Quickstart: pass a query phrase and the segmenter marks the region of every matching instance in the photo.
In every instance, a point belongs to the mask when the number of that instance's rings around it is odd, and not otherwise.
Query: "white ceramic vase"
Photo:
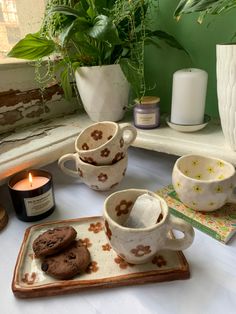
[[[223,133],[225,137],[226,143],[230,146],[232,150],[236,151],[236,44],[230,44],[226,45],[217,45],[217,85],[218,103],[219,111]]]
[[[121,69],[119,64],[114,64],[110,65],[85,67],[80,67],[76,70],[75,75],[77,87],[84,107],[91,120],[95,122],[104,121],[118,121],[122,119],[124,115],[126,106],[128,105],[130,86]]]

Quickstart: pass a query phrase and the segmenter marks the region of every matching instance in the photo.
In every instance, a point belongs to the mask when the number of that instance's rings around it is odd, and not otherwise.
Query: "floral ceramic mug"
[[[174,165],[172,176],[172,182],[175,190],[180,200],[187,206],[195,210],[209,212],[213,211],[221,207],[228,202],[236,203],[236,196],[233,195],[233,189],[235,186],[235,170],[232,164],[220,159],[216,158],[198,155],[186,155],[179,158]]]
[[[132,144],[135,139],[137,135],[137,131],[135,127],[129,124],[121,126],[115,122],[105,121],[93,124],[82,131],[76,140],[75,144],[75,148],[78,153],[80,157],[84,162],[89,163],[95,165],[106,165],[113,164],[120,160],[124,157],[128,147]]]
[[[109,240],[112,247],[121,258],[132,264],[140,264],[148,262],[156,255],[158,251],[165,249],[172,250],[182,250],[187,248],[192,244],[194,237],[194,231],[191,225],[181,219],[171,216],[169,212],[168,207],[164,199],[163,199],[156,194],[147,190],[133,189],[126,189],[128,190],[119,191],[112,194],[105,200],[103,214],[106,235]],[[160,200],[161,204],[161,214],[156,224],[143,228],[133,228],[125,227],[124,225],[129,216],[134,203],[139,196],[146,193]],[[177,239],[171,239],[168,235],[169,231],[173,229],[178,230],[184,233],[184,237]]]
[[[58,164],[60,168],[65,174],[78,178],[83,183],[90,187],[90,188],[95,190],[102,191],[109,190],[118,185],[125,175],[127,164],[128,158],[127,153],[120,161],[115,164],[111,165],[107,165],[95,166],[85,162],[80,159],[78,154],[76,153],[74,154],[68,154],[64,155],[59,159]],[[75,164],[75,170],[72,170],[64,164],[68,161],[73,161]]]

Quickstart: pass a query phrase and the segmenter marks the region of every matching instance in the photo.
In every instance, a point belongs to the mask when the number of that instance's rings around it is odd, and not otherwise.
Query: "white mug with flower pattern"
[[[106,165],[113,164],[117,162],[123,158],[128,148],[134,141],[137,135],[137,131],[135,127],[129,124],[125,124],[121,126],[117,123],[108,121],[104,121],[102,122],[94,123],[82,131],[75,141],[75,148],[80,157],[84,162],[89,163],[95,165]]]
[[[127,153],[121,160],[116,163],[112,165],[105,165],[97,166],[87,163],[80,159],[78,154],[76,153],[74,154],[68,154],[64,155],[59,159],[58,164],[61,170],[66,174],[75,177],[88,186],[92,189],[99,191],[109,190],[118,185],[125,175],[126,170],[128,158]],[[69,161],[73,161],[75,166],[75,170],[68,167],[64,164]]]
[[[186,155],[179,158],[174,165],[172,176],[172,182],[175,190],[180,200],[187,206],[195,210],[209,212],[216,210],[223,206],[226,203],[236,203],[236,196],[232,193],[235,186],[235,169],[233,165],[223,160],[216,158],[198,155]]]
[[[105,232],[110,243],[115,252],[123,259],[132,264],[140,264],[148,262],[161,250],[183,250],[187,248],[192,244],[194,237],[194,231],[191,225],[181,219],[170,215],[167,204],[163,198],[152,192],[146,190],[136,189],[126,189],[128,190],[119,191],[112,194],[105,200],[103,214]],[[146,193],[160,200],[161,204],[161,214],[156,224],[143,228],[133,228],[125,227],[124,224],[128,218],[134,203],[139,196]],[[174,229],[184,233],[183,237],[179,239],[170,238],[169,232]]]

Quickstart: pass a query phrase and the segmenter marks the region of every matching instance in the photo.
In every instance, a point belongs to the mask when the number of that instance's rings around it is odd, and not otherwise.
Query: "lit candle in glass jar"
[[[52,179],[51,174],[45,171],[41,170],[30,170],[30,172],[26,171],[21,172],[17,174],[11,178],[8,184],[12,200],[16,213],[17,217],[21,220],[26,221],[34,221],[39,220],[45,218],[53,212],[55,207]]]
[[[23,179],[16,183],[13,187],[13,189],[21,191],[33,190],[34,189],[41,187],[49,181],[50,180],[46,177],[40,176],[36,176],[33,178],[31,173],[29,173],[28,177],[24,179]]]

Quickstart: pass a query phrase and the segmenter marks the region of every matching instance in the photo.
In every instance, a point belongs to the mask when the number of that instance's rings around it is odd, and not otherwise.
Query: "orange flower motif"
[[[110,153],[110,150],[106,148],[105,149],[101,151],[101,157],[108,157]]]
[[[138,245],[136,248],[131,250],[131,253],[135,255],[137,257],[141,257],[150,253],[151,253],[150,246]]]
[[[115,156],[112,161],[112,165],[113,164],[119,161],[124,158],[124,154],[122,152],[118,152]]]
[[[91,134],[91,136],[95,141],[99,141],[97,140],[102,139],[103,132],[98,130],[94,130]]]
[[[103,252],[104,251],[110,251],[111,249],[111,245],[108,243],[104,244],[106,245],[102,245]]]
[[[152,259],[152,263],[157,265],[159,267],[165,266],[167,263],[165,259],[164,260],[163,256],[159,255],[157,255]]]
[[[98,263],[96,261],[92,261],[94,262],[91,262],[86,270],[86,273],[91,274],[92,272],[96,272],[99,270]]]
[[[91,223],[89,229],[87,230],[95,233],[99,233],[102,229],[103,231],[103,226],[101,222],[96,222],[98,223],[93,224],[95,223]]]
[[[127,214],[129,213],[129,209],[130,209],[133,203],[134,202],[130,201],[122,200],[119,205],[116,206],[115,211],[117,212],[117,216],[121,216],[123,214]]]
[[[98,180],[101,182],[105,182],[108,178],[107,174],[101,173],[98,175]]]
[[[37,274],[34,272],[30,273],[32,274],[26,273],[25,272],[23,279],[22,277],[22,282],[23,282],[29,285],[33,285],[37,277]]]
[[[121,149],[124,145],[124,141],[123,136],[120,140],[120,147]]]
[[[78,241],[80,246],[85,246],[87,248],[92,246],[92,243],[91,243],[89,238],[85,238],[83,239],[79,239],[79,241]]]
[[[106,232],[105,230],[106,236],[107,236],[110,241],[111,239],[112,233],[109,227],[109,225],[107,221],[105,219],[105,226]]]
[[[89,147],[87,143],[83,143],[82,148],[84,150],[89,150]]]
[[[130,266],[131,267],[135,266],[134,265],[127,262],[119,256],[117,254],[117,256],[114,260],[116,264],[118,264],[121,269],[125,269]]]

